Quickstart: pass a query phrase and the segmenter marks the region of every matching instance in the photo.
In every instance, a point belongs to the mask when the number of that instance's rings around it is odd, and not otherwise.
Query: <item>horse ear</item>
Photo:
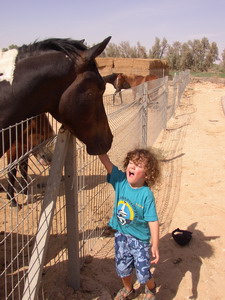
[[[111,36],[109,36],[100,43],[96,44],[96,45],[86,50],[84,54],[84,59],[87,61],[93,60],[104,51],[104,50],[111,38]]]

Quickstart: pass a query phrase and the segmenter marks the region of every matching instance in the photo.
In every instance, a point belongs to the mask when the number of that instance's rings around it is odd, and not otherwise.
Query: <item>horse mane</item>
[[[112,78],[112,80],[116,78],[117,75],[115,73],[111,73],[113,74],[105,75],[103,78],[106,80],[111,80]]]
[[[36,40],[35,42],[28,45],[23,45],[18,49],[19,51],[17,58],[17,60],[37,54],[39,52],[45,52],[53,50],[56,51],[61,52],[67,55],[68,55],[71,59],[74,54],[79,56],[80,51],[84,51],[88,48],[83,44],[84,40],[73,40],[69,38],[50,38],[42,41],[38,41]]]
[[[114,73],[104,76],[103,77],[104,81],[107,83],[109,83],[113,84],[119,74],[120,73]]]

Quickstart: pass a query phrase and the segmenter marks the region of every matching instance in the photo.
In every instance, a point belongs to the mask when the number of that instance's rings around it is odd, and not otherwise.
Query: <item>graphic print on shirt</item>
[[[117,217],[122,226],[123,225],[129,224],[134,220],[135,214],[133,207],[128,203],[126,199],[121,199],[118,201],[117,208]]]

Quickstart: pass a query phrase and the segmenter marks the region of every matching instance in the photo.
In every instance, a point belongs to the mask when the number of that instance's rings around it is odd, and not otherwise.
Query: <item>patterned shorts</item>
[[[152,276],[150,270],[150,244],[145,243],[132,236],[123,234],[119,232],[115,232],[115,251],[116,269],[118,276],[122,278],[130,275],[135,268],[138,281],[142,284],[145,284]]]

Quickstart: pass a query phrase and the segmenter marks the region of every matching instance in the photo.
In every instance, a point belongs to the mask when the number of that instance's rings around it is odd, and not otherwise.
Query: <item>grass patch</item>
[[[191,71],[190,74],[193,77],[210,78],[225,78],[225,72],[218,72],[220,71],[216,72],[215,71],[209,72],[195,72]],[[176,73],[179,74],[180,71],[176,71],[170,70],[169,74],[169,78],[173,79],[173,78]]]
[[[225,78],[225,73],[223,72],[191,72],[191,74],[190,72],[191,76],[196,77],[203,77],[207,78],[214,77],[221,78]]]

